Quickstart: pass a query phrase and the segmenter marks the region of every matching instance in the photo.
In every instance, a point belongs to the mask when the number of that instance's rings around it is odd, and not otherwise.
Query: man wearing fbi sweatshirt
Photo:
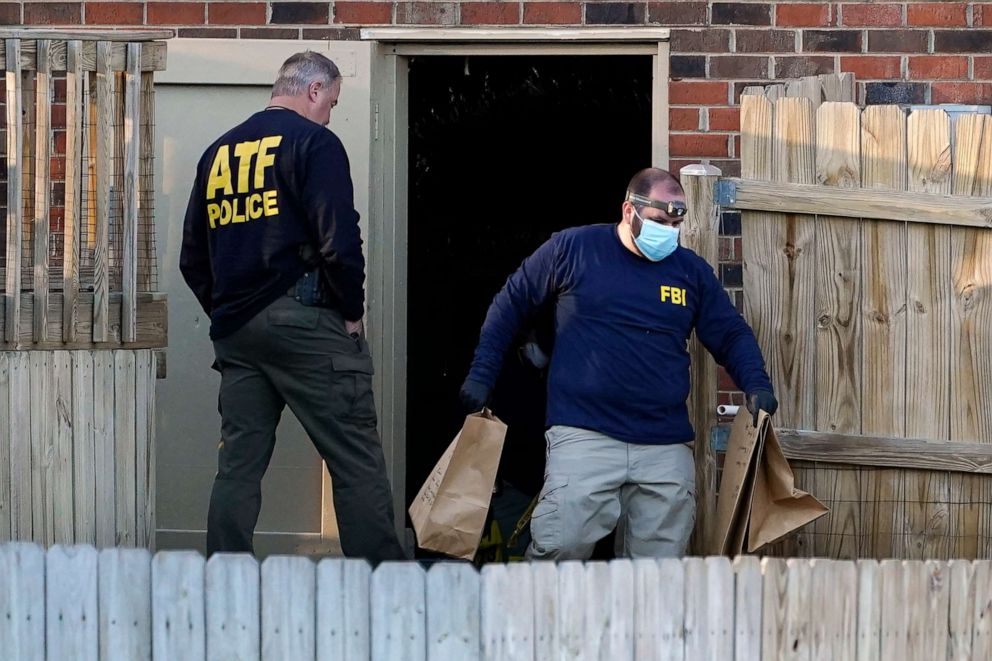
[[[480,410],[488,401],[508,347],[517,333],[546,301],[555,306],[555,330],[548,385],[547,430],[548,459],[542,491],[531,521],[532,542],[526,554],[532,559],[588,559],[597,542],[622,522],[618,548],[627,557],[683,556],[693,527],[695,511],[694,461],[689,443],[695,437],[687,413],[690,362],[687,345],[692,330],[745,393],[749,411],[774,413],[777,404],[759,347],[749,326],[735,309],[709,265],[692,251],[678,245],[679,228],[687,211],[682,186],[666,171],[650,168],[637,173],[629,184],[619,223],[575,227],[553,235],[511,275],[489,308],[471,368],[459,395],[468,410]]]

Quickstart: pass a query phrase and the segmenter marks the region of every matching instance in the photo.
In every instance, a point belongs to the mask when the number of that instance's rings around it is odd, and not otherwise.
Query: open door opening
[[[556,230],[579,225],[618,222],[625,186],[634,172],[652,163],[652,57],[636,55],[547,56],[415,56],[409,60],[409,160],[406,504],[410,502],[464,419],[456,394],[469,366],[488,306],[509,275]],[[510,426],[499,475],[529,498],[541,489],[545,451],[543,424],[545,399],[543,374],[521,361],[514,347],[508,354],[494,394],[493,411]],[[537,322],[542,333],[549,330],[550,314]]]

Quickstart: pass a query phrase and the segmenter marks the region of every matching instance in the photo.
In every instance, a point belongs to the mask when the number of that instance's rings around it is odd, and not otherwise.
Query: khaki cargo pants
[[[593,431],[565,426],[553,426],[546,433],[548,456],[544,485],[531,521],[532,542],[527,551],[528,559],[589,559],[597,542],[618,527],[617,555],[627,557],[679,557],[684,555],[694,525],[695,511],[694,460],[692,451],[688,445],[642,445],[627,443]]]
[[[222,440],[218,456],[218,470],[211,496],[208,517],[207,552],[251,552],[253,533],[261,506],[261,481],[275,448],[275,431],[283,410],[287,404],[302,425],[331,472],[334,502],[344,556],[366,558],[373,562],[405,557],[394,530],[393,510],[371,387],[372,363],[365,338],[352,338],[345,330],[343,317],[336,310],[306,306],[284,295],[231,335],[214,342],[217,364],[222,376],[218,405],[222,418]]]

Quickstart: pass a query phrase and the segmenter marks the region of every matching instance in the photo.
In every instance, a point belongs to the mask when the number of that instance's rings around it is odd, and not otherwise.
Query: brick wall
[[[744,86],[808,75],[845,71],[857,74],[860,100],[865,103],[992,103],[992,2],[887,2],[837,2],[744,0],[737,2],[690,0],[626,2],[483,1],[380,2],[365,0],[337,0],[333,2],[258,2],[250,0],[99,2],[45,2],[0,3],[0,24],[123,26],[152,25],[174,27],[182,37],[302,39],[354,39],[361,25],[648,25],[672,27],[670,110],[672,170],[705,158],[731,176],[739,173],[739,95]],[[741,249],[739,216],[728,214],[722,220],[719,273],[732,297],[741,305]],[[741,403],[726,375],[721,375],[721,402]]]

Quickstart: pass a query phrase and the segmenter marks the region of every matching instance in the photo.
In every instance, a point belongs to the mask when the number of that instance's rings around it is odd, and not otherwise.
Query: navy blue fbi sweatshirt
[[[339,310],[348,321],[361,319],[364,312],[364,259],[348,159],[340,139],[330,131],[291,110],[272,109],[258,112],[222,136],[206,150],[199,163],[186,214],[180,264],[184,278],[211,319],[210,337],[216,339],[229,335],[286,292],[307,268],[299,253],[302,245],[309,245],[319,252],[322,270]]]
[[[660,262],[651,262],[630,252],[621,242],[615,225],[594,225],[565,230],[552,236],[512,274],[489,308],[470,372],[470,379],[492,386],[496,381],[504,355],[518,330],[544,301],[555,300],[555,340],[549,374],[547,424],[571,426],[593,430],[627,442],[643,444],[667,444],[687,442],[694,438],[685,402],[689,394],[689,356],[686,345],[694,327],[700,340],[743,390],[772,389],[762,356],[752,331],[730,301],[710,266],[691,250],[682,247]]]

